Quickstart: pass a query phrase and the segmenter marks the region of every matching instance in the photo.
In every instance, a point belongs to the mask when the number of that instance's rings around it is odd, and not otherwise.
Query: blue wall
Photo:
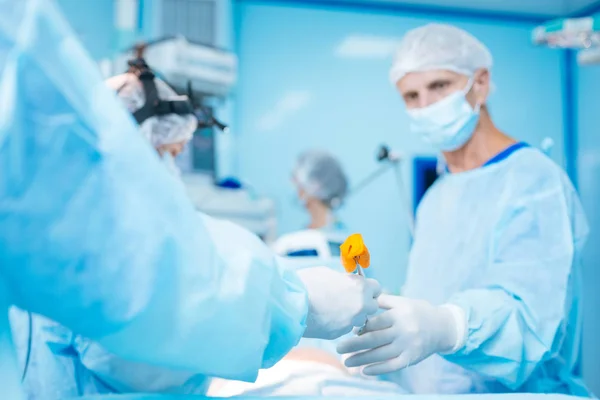
[[[156,0],[139,0],[138,17],[138,23],[132,32],[120,32],[115,27],[115,0],[93,0],[93,8],[88,0],[56,0],[56,2],[85,47],[95,60],[114,57],[115,53],[123,50],[138,40],[145,38],[150,39],[160,36],[160,20],[161,2]]]
[[[114,9],[113,0],[93,0],[93,7],[90,6],[90,2],[86,0],[57,0],[56,2],[69,22],[71,26],[78,35],[85,47],[95,59],[99,59],[110,56],[113,51],[115,37],[114,24]]]
[[[600,209],[598,205],[600,197],[600,116],[597,105],[600,100],[600,66],[581,66],[574,68],[576,75],[578,135],[577,162],[580,195],[590,223],[590,235],[584,255],[584,271],[585,283],[583,355],[584,375],[596,394],[600,394],[600,317],[600,270],[598,263],[600,256]]]
[[[372,12],[262,4],[258,2],[242,1],[237,4],[237,42],[240,61],[240,82],[236,96],[238,172],[261,192],[273,197],[278,201],[281,232],[297,230],[307,222],[303,211],[292,206],[293,188],[289,183],[291,169],[298,152],[311,147],[326,147],[341,159],[354,184],[377,167],[374,158],[377,147],[385,142],[408,156],[435,153],[409,134],[401,100],[387,80],[391,60],[384,41],[381,54],[365,58],[340,57],[335,50],[351,35],[370,35],[397,40],[408,29],[433,21],[420,15],[397,15]],[[499,126],[511,135],[537,146],[546,135],[552,137],[556,144],[553,155],[560,164],[564,161],[562,140],[563,122],[561,88],[561,52],[533,47],[530,43],[532,24],[492,22],[480,19],[448,19],[440,19],[467,29],[489,46],[495,58],[493,76],[497,89],[490,102],[491,111]],[[372,252],[374,267],[371,273],[392,291],[397,291],[404,279],[409,242],[406,215],[392,174],[388,173],[348,202],[340,215],[352,230],[362,232]],[[412,176],[409,162],[405,169],[405,178]]]

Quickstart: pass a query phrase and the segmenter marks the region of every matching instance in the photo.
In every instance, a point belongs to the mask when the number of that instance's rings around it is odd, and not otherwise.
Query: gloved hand
[[[369,319],[366,328],[360,336],[351,337],[340,342],[337,349],[340,354],[355,353],[344,362],[347,367],[354,367],[367,365],[363,370],[364,375],[378,375],[388,373],[416,364],[435,353],[452,354],[464,346],[467,331],[466,318],[464,311],[458,306],[449,304],[441,306],[434,306],[425,301],[383,294],[378,299],[379,306],[387,311]]]
[[[309,338],[315,338],[333,340],[351,331],[353,327],[361,326],[366,322],[367,316],[376,313],[378,309],[377,298],[381,292],[380,284],[372,279],[366,279],[361,276],[341,273],[326,267],[316,267],[299,270],[298,274],[308,292],[309,310],[304,337]]]

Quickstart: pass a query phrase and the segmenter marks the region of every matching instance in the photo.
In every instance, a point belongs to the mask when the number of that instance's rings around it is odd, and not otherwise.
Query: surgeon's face
[[[292,182],[296,190],[296,193],[298,205],[300,205],[306,209],[310,209],[313,204],[318,200],[310,196],[302,187],[296,180],[295,178],[292,178]]]
[[[403,77],[396,85],[397,89],[402,97],[408,109],[412,109],[423,108],[433,104],[453,93],[464,89],[467,84],[469,79],[467,76],[446,70],[431,70],[433,71],[412,72]],[[484,104],[488,93],[489,83],[489,73],[485,70],[478,70],[474,76],[473,88],[467,95],[467,99],[472,106],[476,104]]]
[[[173,158],[176,158],[183,150],[186,143],[185,141],[181,141],[181,142],[169,144],[162,145],[158,147],[158,151],[160,155],[162,155],[166,153],[170,153]]]
[[[306,207],[308,198],[307,194],[304,189],[300,186],[294,178],[292,178],[292,182],[296,190],[296,195],[299,203]]]

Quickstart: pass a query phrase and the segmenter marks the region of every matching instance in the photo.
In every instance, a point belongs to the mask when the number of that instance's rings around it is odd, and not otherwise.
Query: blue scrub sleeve
[[[85,367],[118,392],[124,393],[133,392],[195,394],[204,394],[210,381],[206,376],[190,371],[156,367],[147,364],[133,363],[111,354],[95,342],[79,337],[76,342],[80,360]],[[297,311],[298,304],[303,304],[303,293],[294,273],[284,268],[275,268],[279,276],[272,281],[270,296],[267,290],[271,320],[270,334],[263,357],[261,368],[269,368],[282,358],[298,341],[297,335],[289,335],[290,321],[294,321],[294,314],[290,315],[290,311]],[[231,251],[229,240],[237,237],[236,247],[245,248],[255,248],[259,243],[254,237],[243,233],[243,229],[227,221],[222,221],[203,215],[199,215],[208,229],[215,244],[216,251],[229,262],[236,263],[241,251]],[[244,313],[252,315],[252,311],[240,310],[236,318],[247,321],[249,327],[240,335],[240,339],[249,334],[265,336],[262,332],[252,333],[253,321],[245,319]],[[209,356],[222,359],[227,369],[227,355],[214,352]],[[237,335],[224,332],[221,334],[231,340],[236,340]],[[272,255],[260,243],[266,259],[272,259]],[[294,303],[294,292],[298,293],[297,304]],[[239,351],[234,344],[232,351]],[[283,258],[275,262],[284,262]]]
[[[135,363],[116,356],[108,352],[97,343],[77,336],[74,342],[80,360],[85,369],[91,373],[92,378],[91,382],[80,382],[80,374],[76,374],[75,378],[85,395],[96,394],[95,387],[99,381],[102,386],[110,387],[110,393],[151,393],[174,394],[193,394],[204,395],[207,391],[212,378],[186,371],[155,366],[144,363]]]
[[[257,237],[234,225],[206,218],[196,212],[181,182],[166,170],[114,93],[106,87],[96,67],[50,0],[0,1],[0,215],[0,271],[8,300],[20,307],[48,317],[97,342],[113,354],[136,361],[232,379],[253,380],[259,368],[271,365],[298,342],[304,330],[308,305],[305,290],[294,273],[285,269]]]
[[[567,302],[571,273],[575,260],[576,248],[584,242],[588,230],[584,226],[578,234],[572,223],[572,207],[563,188],[556,187],[530,196],[515,204],[499,218],[498,227],[492,238],[492,265],[488,266],[480,288],[464,291],[453,296],[449,302],[464,308],[468,322],[468,335],[465,346],[456,353],[445,357],[450,361],[497,380],[511,389],[517,389],[527,380],[539,363],[558,352],[565,335]]]

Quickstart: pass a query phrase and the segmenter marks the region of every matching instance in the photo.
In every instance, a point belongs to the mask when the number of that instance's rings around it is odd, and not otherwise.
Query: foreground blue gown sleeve
[[[458,353],[445,357],[450,361],[486,376],[491,377],[513,390],[520,388],[543,362],[556,357],[563,346],[568,321],[564,311],[574,306],[569,303],[573,296],[571,289],[579,261],[579,254],[589,232],[581,206],[573,189],[563,173],[549,162],[538,165],[532,162],[528,164],[529,174],[516,175],[507,184],[512,186],[507,197],[515,200],[499,214],[490,250],[492,264],[478,287],[457,293],[448,301],[462,307],[466,312],[468,323],[468,334],[465,346]],[[563,359],[563,363],[568,364],[569,360]]]
[[[201,216],[193,208],[182,185],[167,172],[150,146],[140,137],[131,117],[104,84],[100,74],[50,0],[0,0],[0,204],[0,269],[15,305],[50,318],[97,342],[113,354],[133,360],[232,379],[253,380],[259,368],[271,366],[298,342],[304,330],[307,310],[306,292],[294,273],[287,271],[257,237],[238,227]]]

